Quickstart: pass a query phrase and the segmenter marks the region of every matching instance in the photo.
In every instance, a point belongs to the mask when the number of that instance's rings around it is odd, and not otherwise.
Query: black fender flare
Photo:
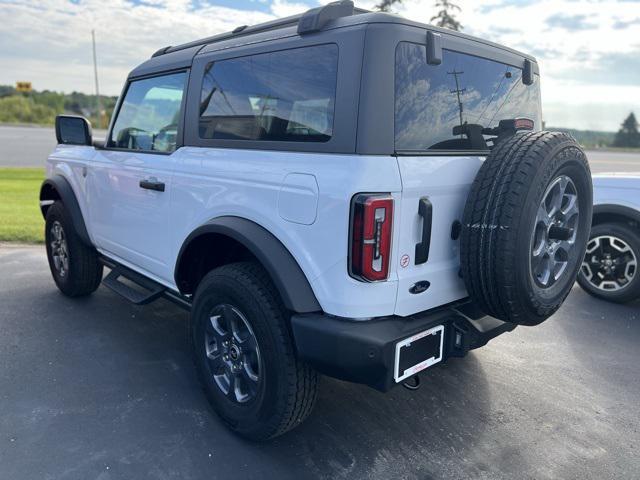
[[[50,178],[46,179],[41,186],[39,198],[41,211],[44,217],[46,217],[47,204],[44,202],[57,198],[64,204],[65,208],[71,217],[74,228],[83,243],[88,246],[92,246],[80,207],[75,194],[68,180],[62,175],[56,174]],[[51,198],[51,192],[54,192],[54,198]]]
[[[241,217],[229,216],[223,216],[212,220],[194,230],[183,243],[178,255],[174,272],[176,285],[181,285],[180,278],[180,266],[183,255],[192,241],[204,234],[214,233],[229,237],[246,247],[258,260],[267,271],[280,294],[283,302],[287,309],[299,313],[321,312],[321,307],[306,276],[295,259],[281,241],[263,227],[254,222]]]
[[[640,225],[640,211],[634,209],[623,205],[615,204],[598,204],[593,206],[593,217],[595,218],[596,215],[611,214],[618,215],[624,217],[626,217],[630,220],[634,221]]]

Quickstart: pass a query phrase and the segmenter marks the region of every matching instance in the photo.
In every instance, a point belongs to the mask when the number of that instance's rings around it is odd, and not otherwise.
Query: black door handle
[[[139,182],[139,186],[144,189],[152,190],[162,192],[166,191],[165,190],[165,184],[164,182],[160,182],[154,179],[146,179]]]
[[[421,242],[415,245],[415,264],[418,265],[427,262],[429,255],[432,224],[432,205],[427,197],[422,197],[419,202],[419,208],[418,213],[422,218],[423,222]]]

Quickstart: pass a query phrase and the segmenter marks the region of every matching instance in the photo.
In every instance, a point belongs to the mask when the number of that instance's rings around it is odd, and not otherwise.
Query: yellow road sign
[[[31,92],[32,90],[32,86],[31,82],[19,81],[17,82],[16,83],[16,90],[19,92]]]

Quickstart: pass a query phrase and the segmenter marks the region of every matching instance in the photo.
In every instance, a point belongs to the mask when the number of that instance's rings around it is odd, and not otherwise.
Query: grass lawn
[[[43,243],[44,222],[39,207],[39,190],[44,177],[44,170],[40,168],[0,168],[0,241],[13,242]]]

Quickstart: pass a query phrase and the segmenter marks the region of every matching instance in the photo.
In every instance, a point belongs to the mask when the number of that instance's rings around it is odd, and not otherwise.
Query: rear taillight
[[[349,273],[354,278],[366,281],[380,281],[388,279],[391,247],[393,212],[393,198],[388,194],[359,194],[353,197],[351,212],[350,247]]]

